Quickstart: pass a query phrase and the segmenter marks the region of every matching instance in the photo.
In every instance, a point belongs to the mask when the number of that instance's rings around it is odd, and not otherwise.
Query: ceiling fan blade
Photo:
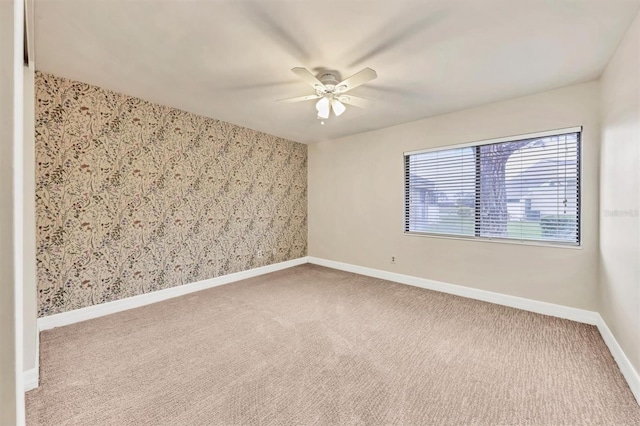
[[[377,73],[373,69],[369,68],[364,68],[364,69],[344,80],[336,85],[336,92],[343,93],[361,85],[376,78],[377,78]]]
[[[317,99],[321,97],[321,95],[305,95],[307,96],[303,96],[285,99],[279,100],[276,102],[281,103],[291,103],[305,101],[310,100]]]
[[[359,97],[348,95],[341,95],[337,98],[341,103],[352,105],[361,108],[366,108],[370,107],[373,103],[371,100]]]
[[[401,16],[389,19],[388,24],[381,28],[376,29],[371,36],[363,38],[363,44],[357,47],[356,51],[363,50],[365,51],[347,66],[356,66],[366,62],[375,57],[396,49],[420,33],[439,23],[449,15],[448,10],[439,10],[412,23],[406,22],[407,15],[405,13]],[[372,43],[372,40],[379,40],[379,43]],[[381,36],[382,35],[387,35],[387,37]],[[349,56],[353,57],[354,53]]]
[[[310,71],[305,68],[301,67],[294,67],[291,71],[304,81],[310,85],[315,89],[319,89],[327,91],[324,84],[313,75]]]

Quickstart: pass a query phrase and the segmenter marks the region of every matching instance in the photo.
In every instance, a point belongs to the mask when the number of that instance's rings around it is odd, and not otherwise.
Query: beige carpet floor
[[[595,327],[320,267],[305,265],[101,318],[41,333],[41,387],[27,394],[27,425],[336,425],[340,424],[471,425],[640,425],[640,409]]]

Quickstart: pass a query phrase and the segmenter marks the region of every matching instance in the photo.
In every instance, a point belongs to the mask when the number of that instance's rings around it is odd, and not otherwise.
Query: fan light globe
[[[317,102],[316,107],[316,108],[318,112],[318,117],[326,119],[329,118],[330,110],[330,102],[328,98],[324,97]]]
[[[336,116],[340,116],[346,109],[346,107],[341,102],[336,99],[332,99],[331,101],[331,105],[334,112]]]

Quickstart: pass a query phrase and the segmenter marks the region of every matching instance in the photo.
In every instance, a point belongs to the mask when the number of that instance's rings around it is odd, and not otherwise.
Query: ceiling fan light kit
[[[330,72],[325,72],[318,77],[314,76],[307,68],[297,67],[290,70],[295,74],[315,89],[316,94],[280,100],[277,102],[284,103],[291,103],[319,99],[316,104],[317,118],[321,120],[328,119],[332,110],[337,117],[346,111],[345,103],[351,105],[362,108],[366,108],[371,105],[372,101],[366,99],[344,94],[344,93],[376,78],[377,76],[376,72],[370,68],[366,68],[346,79],[342,81],[338,81],[336,75]],[[323,120],[320,124],[324,124]]]

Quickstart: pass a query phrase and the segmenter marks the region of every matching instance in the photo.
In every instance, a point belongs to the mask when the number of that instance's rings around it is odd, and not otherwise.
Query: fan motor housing
[[[323,73],[319,78],[319,79],[324,85],[329,93],[332,93],[335,89],[339,82],[339,81],[334,73]]]

